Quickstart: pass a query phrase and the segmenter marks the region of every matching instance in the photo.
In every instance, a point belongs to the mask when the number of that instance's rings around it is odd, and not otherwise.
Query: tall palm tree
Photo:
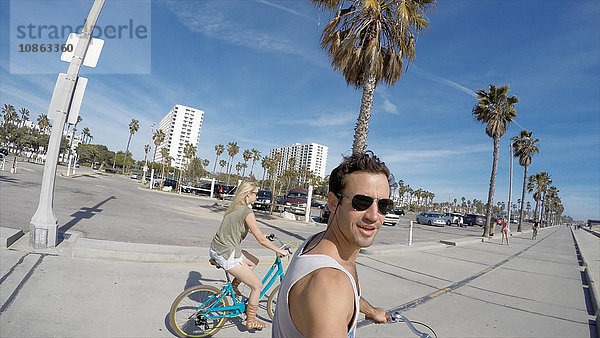
[[[7,124],[12,122],[13,121],[17,118],[17,115],[14,106],[10,104],[4,104],[3,108],[1,110],[3,114],[4,121],[4,125],[8,125]]]
[[[213,176],[215,173],[216,169],[216,165],[218,161],[219,156],[225,151],[225,148],[223,144],[219,144],[214,147],[216,154],[216,158],[214,163],[213,172]]]
[[[519,102],[517,97],[513,96],[508,96],[509,86],[504,85],[499,87],[490,84],[488,93],[483,88],[476,92],[478,103],[473,109],[472,112],[476,119],[483,124],[487,124],[486,129],[486,134],[493,139],[493,160],[486,214],[486,225],[484,229],[483,237],[493,236],[495,228],[491,226],[491,217],[499,152],[499,144],[500,138],[505,134],[508,125],[518,115],[514,105]]]
[[[233,166],[233,159],[237,154],[239,151],[239,147],[236,142],[229,142],[227,146],[227,151],[230,158],[228,162],[227,177],[227,185],[229,185],[229,183],[230,173]]]
[[[253,168],[255,164],[255,162],[261,159],[261,154],[259,150],[253,148],[252,150],[251,148],[252,156],[252,164],[251,169],[250,176],[253,176]]]
[[[129,135],[126,148],[123,166],[123,173],[126,173],[126,162],[129,152],[128,152],[130,144],[130,141],[134,133],[138,131],[139,129],[139,121],[133,118],[129,124]]]
[[[551,226],[551,222],[553,219],[553,215],[555,210],[557,206],[560,202],[560,198],[558,195],[559,190],[554,186],[550,186],[547,191],[546,202],[546,206],[547,210],[546,214],[547,224]]]
[[[265,180],[266,172],[269,167],[270,167],[272,159],[270,157],[266,156],[262,158],[261,165],[263,169],[263,181]]]
[[[333,68],[343,74],[348,85],[363,89],[360,110],[355,130],[352,153],[365,151],[374,92],[377,85],[383,81],[390,86],[399,80],[409,63],[415,60],[415,35],[426,29],[429,25],[425,13],[435,6],[435,0],[387,0],[373,1],[351,0],[309,0],[319,8],[329,10],[331,19],[325,27],[320,38],[321,46],[331,58]]]
[[[25,122],[29,120],[29,114],[30,114],[29,110],[25,108],[21,108],[19,112],[21,116],[21,126],[24,126],[25,124]]]
[[[534,211],[534,220],[541,220],[541,215],[538,216],[538,214],[540,203],[545,195],[549,185],[553,182],[550,176],[547,172],[541,172],[536,174],[529,177],[529,182],[527,186],[528,192],[533,192],[533,197],[536,202],[536,205]]]
[[[164,183],[165,179],[164,178],[165,167],[169,166],[172,158],[169,156],[169,152],[167,148],[163,147],[164,148],[161,148],[162,163],[161,174],[160,189],[162,190]]]
[[[522,192],[522,196],[520,200],[520,206],[518,227],[517,232],[522,232],[522,226],[523,212],[525,200],[525,194],[527,186],[527,179],[528,167],[531,163],[532,157],[535,153],[539,153],[539,148],[534,144],[540,140],[538,139],[531,139],[532,133],[531,131],[522,130],[518,136],[511,138],[513,142],[514,156],[519,158],[519,164],[524,167],[524,174]]]
[[[252,158],[253,154],[251,150],[247,149],[245,150],[244,150],[243,154],[242,154],[245,166],[243,168],[243,172],[242,176],[246,177],[245,176],[245,170],[247,167],[247,162]]]
[[[156,153],[159,147],[164,141],[166,137],[166,134],[161,130],[163,129],[159,129],[153,134],[152,138],[155,146],[153,154],[152,163],[156,162],[155,161]]]

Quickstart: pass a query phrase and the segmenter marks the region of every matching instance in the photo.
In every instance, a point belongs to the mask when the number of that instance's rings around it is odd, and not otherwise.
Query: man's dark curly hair
[[[329,180],[329,192],[339,193],[343,190],[346,184],[346,177],[350,174],[356,171],[363,171],[373,173],[379,173],[383,174],[390,179],[390,173],[388,167],[371,151],[369,150],[362,153],[354,153],[348,157],[344,156],[343,161],[339,166],[332,170]]]

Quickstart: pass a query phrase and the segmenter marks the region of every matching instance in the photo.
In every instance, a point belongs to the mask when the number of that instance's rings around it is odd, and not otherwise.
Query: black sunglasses
[[[364,211],[368,209],[373,203],[376,199],[370,196],[361,194],[357,194],[353,196],[350,196],[339,193],[336,193],[336,195],[341,202],[341,197],[345,197],[351,199],[351,204],[354,209],[358,211]],[[392,199],[386,198],[377,199],[378,212],[384,215],[388,213],[393,209],[394,203]]]

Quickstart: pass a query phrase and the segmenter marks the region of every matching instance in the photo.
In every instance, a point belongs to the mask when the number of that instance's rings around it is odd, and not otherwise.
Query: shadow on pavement
[[[80,221],[84,219],[89,219],[93,217],[97,213],[103,211],[99,207],[111,200],[116,198],[115,196],[111,196],[92,207],[83,207],[78,211],[72,214],[73,219],[59,228],[58,230],[59,236],[57,245],[61,243],[65,238],[64,233],[69,230],[74,226]]]

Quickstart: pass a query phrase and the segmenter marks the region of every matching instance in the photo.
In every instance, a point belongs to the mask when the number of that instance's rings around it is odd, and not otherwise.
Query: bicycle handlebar
[[[280,249],[285,250],[287,250],[291,256],[294,253],[292,249],[294,248],[294,246],[288,243],[285,243],[280,240],[275,234],[272,233],[268,235],[265,237],[271,241],[273,241],[277,240],[280,244]]]
[[[390,314],[386,314],[387,322],[390,323],[395,323],[401,321],[405,322],[413,332],[414,333],[418,336],[422,338],[432,338],[429,334],[419,331],[408,318],[407,318],[398,311],[396,311]]]

